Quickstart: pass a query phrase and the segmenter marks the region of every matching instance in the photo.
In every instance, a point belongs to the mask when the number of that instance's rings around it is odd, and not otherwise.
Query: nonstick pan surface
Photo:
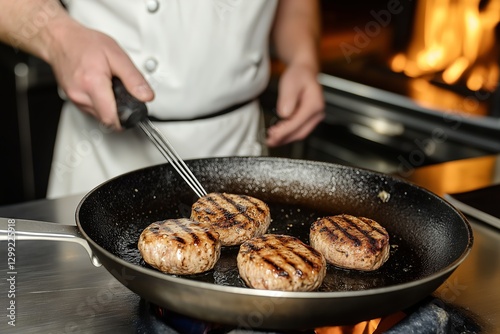
[[[432,293],[466,257],[472,245],[472,231],[464,216],[441,198],[421,188],[397,178],[365,170],[327,163],[277,158],[232,157],[194,160],[186,162],[208,192],[224,192],[246,194],[262,199],[270,206],[272,222],[268,232],[293,235],[308,243],[309,225],[319,217],[344,213],[374,219],[387,229],[390,235],[391,253],[389,260],[377,271],[363,272],[342,269],[329,265],[323,285],[316,292],[285,292],[248,289],[239,277],[236,265],[237,246],[223,249],[221,257],[214,269],[203,274],[188,276],[176,276],[163,274],[144,263],[137,248],[138,237],[146,226],[155,221],[179,217],[189,217],[191,206],[197,198],[168,163],[124,174],[101,185],[85,196],[77,210],[77,225],[95,253],[108,270],[127,287],[144,298],[163,307],[200,319],[242,327],[280,329],[312,328],[321,326],[349,324],[382,316],[407,308]]]

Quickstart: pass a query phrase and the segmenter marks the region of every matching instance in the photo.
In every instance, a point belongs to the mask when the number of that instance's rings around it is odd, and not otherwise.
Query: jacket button
[[[144,61],[144,67],[146,71],[150,73],[154,72],[157,68],[158,64],[158,61],[154,58],[151,57],[151,58],[146,59],[145,63]]]
[[[250,55],[250,59],[253,61],[256,66],[260,66],[261,63],[263,59],[263,57],[262,53],[258,52],[256,52]]]
[[[155,13],[159,8],[160,3],[159,2],[158,0],[146,0],[146,5],[148,12],[153,13]]]

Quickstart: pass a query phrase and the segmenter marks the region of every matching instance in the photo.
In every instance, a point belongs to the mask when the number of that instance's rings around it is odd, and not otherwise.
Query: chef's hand
[[[146,102],[154,99],[154,93],[143,76],[134,65],[129,57],[113,39],[106,35],[97,31],[89,29],[72,20],[67,20],[61,24],[62,29],[54,29],[52,41],[46,60],[52,67],[59,85],[67,96],[79,109],[92,115],[105,125],[117,129],[121,129],[116,109],[116,103],[113,95],[111,78],[115,76],[119,77],[129,92],[141,101]]]
[[[281,76],[278,89],[277,114],[282,119],[268,129],[267,138],[267,146],[274,147],[303,139],[325,118],[324,107],[324,99],[321,86],[317,80],[317,72],[305,65],[290,65]]]

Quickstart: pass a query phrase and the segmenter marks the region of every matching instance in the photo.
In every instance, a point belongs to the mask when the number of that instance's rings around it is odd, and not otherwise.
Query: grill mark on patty
[[[243,210],[243,207],[240,205],[238,205],[231,200],[225,196],[221,194],[214,194],[214,196],[209,196],[205,198],[214,208],[214,210],[210,210],[214,213],[213,211],[217,211],[221,213],[226,219],[226,226],[230,226],[236,224],[236,223],[247,224],[253,221]],[[228,210],[221,206],[219,202],[213,197],[216,197],[224,200],[235,208],[237,212],[232,212]],[[239,220],[236,218],[238,214],[240,214],[245,217],[248,221],[246,222]]]
[[[373,226],[376,224],[371,224],[368,222],[374,222],[374,221],[368,218],[363,217],[359,217],[359,219],[369,226],[370,228],[378,233],[383,236],[387,236],[387,233],[385,232],[381,229],[376,226]]]
[[[339,225],[333,218],[327,216],[326,220],[332,225],[341,233],[343,234],[349,239],[353,241],[355,246],[357,247],[361,246],[361,240],[355,236],[351,234],[344,228]],[[327,230],[329,236],[334,236],[336,237],[332,230],[328,229]],[[331,237],[332,240],[335,237]]]
[[[170,221],[175,223],[176,229],[162,223],[166,222],[164,221],[156,226],[151,227],[148,229],[157,235],[161,229],[163,233],[168,235],[176,241],[182,244],[186,244],[187,242],[184,238],[180,236],[176,230],[178,228],[189,235],[194,244],[199,244],[203,238],[200,239],[199,232],[193,231],[190,225],[184,224],[181,220],[177,219],[171,219]],[[204,234],[211,242],[216,242],[217,238],[213,234],[208,228],[203,228]]]
[[[172,239],[173,238],[176,241],[182,244],[186,244],[186,241],[181,237],[177,235],[173,235]]]
[[[370,224],[363,220],[358,218],[360,222],[362,222],[366,229],[363,229],[357,221],[356,218],[352,218],[348,216],[344,215],[339,216],[331,217],[327,217],[326,220],[332,224],[339,232],[343,234],[348,238],[353,241],[355,247],[359,247],[363,244],[363,240],[365,240],[368,248],[371,252],[375,253],[379,248],[379,240],[371,236],[369,232],[374,231],[380,232],[373,228]],[[339,219],[348,224],[352,228],[360,232],[366,238],[362,239],[348,232],[348,228],[341,227],[335,218]],[[328,232],[329,237],[333,240],[338,239],[332,231],[328,229],[320,229],[323,231]],[[386,236],[385,234],[381,233],[382,236]]]
[[[379,233],[383,236],[386,234],[381,233],[376,229],[372,225],[365,220],[368,218],[358,217],[360,218],[352,217],[343,215],[340,217],[346,221],[352,226],[359,231],[365,236],[369,246],[370,250],[373,252],[380,248],[379,243],[380,240],[375,238],[376,237],[371,236],[370,232],[375,231]],[[362,224],[357,223],[358,219]],[[362,228],[361,224],[362,225],[366,228]]]
[[[248,208],[244,206],[235,202],[230,198],[224,194],[220,193],[220,194],[215,195],[223,199],[228,203],[232,205],[237,211],[240,214],[244,216],[247,220],[252,221],[253,219],[246,213],[247,209]],[[238,214],[232,213],[231,214],[235,216]],[[238,195],[238,197],[240,197],[241,198],[242,197]]]
[[[255,198],[245,195],[239,195],[240,197],[241,198],[247,201],[253,205],[260,214],[265,214],[265,209],[260,206],[261,202],[257,201]]]
[[[310,269],[312,270],[318,267],[317,266],[314,262],[313,262],[305,255],[300,252],[296,251],[296,248],[298,247],[291,247],[288,245],[286,245],[286,248],[292,252],[299,258],[302,260],[303,264],[305,264],[308,268],[306,269]],[[313,250],[314,255],[316,256],[320,255],[318,254],[320,253],[315,250]]]
[[[194,244],[199,244],[200,242],[200,240],[198,236],[188,224],[184,224],[178,219],[173,219],[173,220],[177,225],[178,227],[190,236],[193,241]],[[176,234],[174,235],[180,239],[183,239],[179,237]]]
[[[304,271],[309,272],[313,270],[318,270],[319,266],[312,261],[305,255],[300,252],[299,247],[295,247],[289,243],[286,238],[275,237],[279,240],[280,244],[270,243],[266,244],[266,249],[278,250],[283,248],[290,252],[290,254],[284,254],[280,251],[273,252],[267,257],[262,254],[263,246],[259,245],[269,241],[267,237],[262,237],[261,241],[258,241],[258,247],[254,241],[247,244],[252,252],[257,252],[262,259],[276,270],[280,272],[286,272],[286,275],[279,274],[279,276],[290,276],[289,272],[278,265],[271,259],[278,257],[286,264],[293,268],[293,271],[301,276],[303,275]],[[315,256],[319,256],[320,253],[313,249],[311,249]],[[301,266],[306,266],[305,270],[298,269]]]
[[[305,266],[306,272],[310,272],[313,270],[318,270],[321,266],[316,263],[314,263],[308,255],[302,253],[302,249],[299,249],[300,247],[293,245],[291,247],[288,241],[284,245],[286,249],[290,251],[294,255],[293,259],[299,259],[303,263],[299,263],[296,261],[293,262],[288,260],[288,257],[283,259],[288,263],[294,268],[296,272],[300,271],[300,275],[302,275],[304,271],[299,269],[301,265]],[[320,253],[311,247],[310,250],[312,254],[317,257],[321,256]]]
[[[166,223],[166,221],[163,221],[158,223],[157,222],[158,232],[167,233],[173,233],[172,229],[164,223]],[[156,227],[155,225],[154,227]]]
[[[155,234],[159,234],[160,228],[161,227],[157,224],[155,225],[153,225],[149,227],[149,231]]]
[[[210,232],[208,229],[205,233],[208,239],[210,239],[210,241],[215,242],[219,239],[211,233],[213,232]]]
[[[383,235],[380,231],[373,227],[369,222],[370,220],[366,218],[360,217],[351,217],[343,215],[340,217],[347,222],[351,224],[351,226],[352,226],[363,234],[370,238],[372,238],[369,234],[370,232],[375,231]],[[360,221],[363,224],[359,224]],[[367,228],[363,228],[363,226],[365,227]]]
[[[289,276],[289,273],[284,269],[277,264],[271,259],[267,257],[265,257],[260,254],[261,259],[266,263],[272,267],[278,274],[278,276]]]
[[[267,248],[274,250],[276,250],[280,247],[278,247],[272,243],[271,243],[267,245]],[[266,240],[265,240],[266,242],[268,241]]]
[[[251,242],[249,243],[246,244],[246,245],[248,248],[249,249],[245,252],[248,253],[253,252],[260,253],[260,252],[262,249],[263,248],[259,245],[254,244],[256,243]]]

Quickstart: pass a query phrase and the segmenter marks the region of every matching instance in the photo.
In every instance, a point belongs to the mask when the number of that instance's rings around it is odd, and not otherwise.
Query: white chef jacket
[[[205,157],[261,154],[265,137],[257,97],[267,85],[269,73],[268,38],[278,0],[72,0],[67,2],[67,9],[74,18],[86,26],[103,32],[113,37],[128,54],[155,91],[155,99],[148,104],[149,115],[157,119],[176,121],[155,123],[184,159]],[[63,108],[56,140],[47,196],[51,198],[85,192],[114,176],[136,169],[165,162],[164,158],[140,130],[132,129],[121,132],[111,132],[69,102]],[[219,111],[246,101],[252,101],[240,108],[227,114],[211,117]],[[194,121],[190,119],[208,117]]]

